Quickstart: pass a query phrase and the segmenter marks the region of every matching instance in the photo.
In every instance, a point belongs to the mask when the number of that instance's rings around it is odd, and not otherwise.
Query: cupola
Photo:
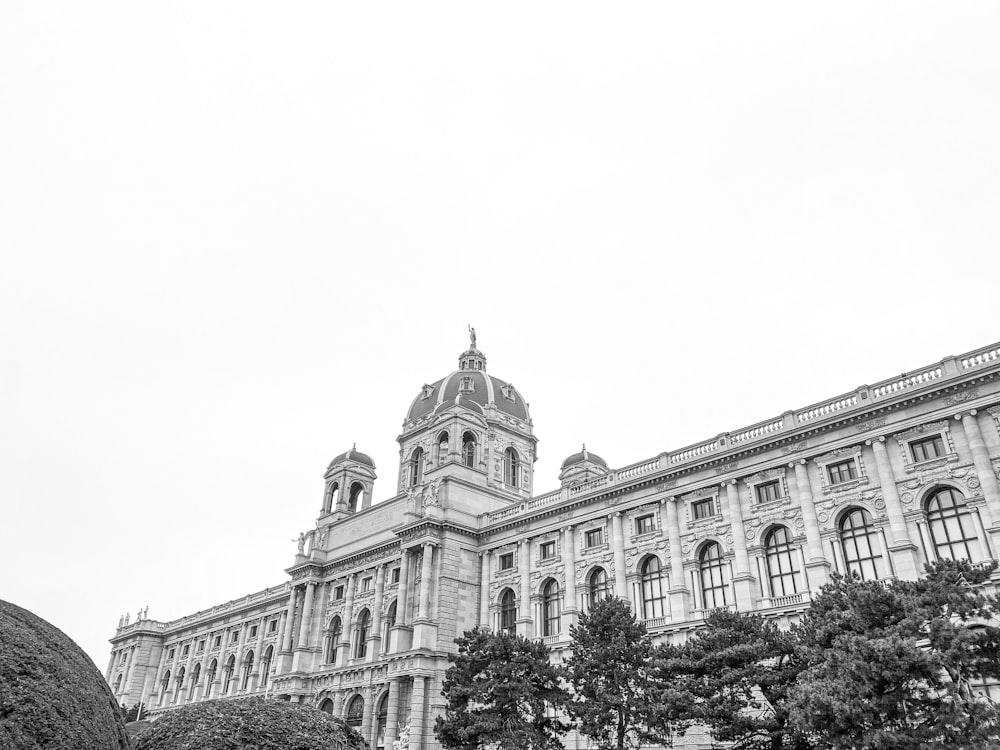
[[[562,486],[574,486],[605,475],[609,472],[608,464],[603,458],[587,450],[584,443],[581,451],[566,458],[562,463],[559,478]]]

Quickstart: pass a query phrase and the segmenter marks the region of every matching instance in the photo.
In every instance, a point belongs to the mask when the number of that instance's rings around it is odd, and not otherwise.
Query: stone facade
[[[561,660],[571,626],[594,598],[611,593],[628,599],[655,638],[681,641],[716,605],[761,612],[788,626],[833,571],[855,571],[868,579],[914,578],[928,560],[943,556],[995,559],[1000,538],[1000,345],[991,346],[694,444],[615,470],[586,449],[563,462],[559,490],[533,495],[535,440],[527,404],[512,385],[486,374],[486,360],[473,341],[450,376],[422,387],[404,420],[395,495],[373,505],[374,463],[354,448],[330,462],[316,528],[303,535],[285,583],[171,622],[119,623],[106,676],[120,703],[146,702],[153,715],[186,703],[224,696],[266,695],[313,704],[354,722],[375,748],[388,748],[407,722],[413,749],[435,748],[434,717],[442,711],[441,683],[455,636],[478,624],[544,639]]]

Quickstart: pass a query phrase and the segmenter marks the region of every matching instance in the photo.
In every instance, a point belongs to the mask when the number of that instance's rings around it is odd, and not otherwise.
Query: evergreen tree
[[[942,561],[927,567],[927,576],[916,582],[898,582],[887,588],[875,583],[837,577],[823,589],[796,630],[807,666],[792,694],[791,720],[802,730],[816,734],[822,747],[855,749],[944,747],[953,748],[995,748],[1000,740],[1000,716],[997,705],[976,696],[970,684],[977,680],[1000,677],[1000,630],[988,622],[998,614],[997,600],[973,587],[988,580],[993,567],[973,567],[967,562]]]
[[[436,718],[435,732],[443,747],[470,750],[489,747],[507,750],[562,750],[560,737],[568,731],[569,725],[555,717],[565,706],[567,696],[559,681],[558,673],[549,661],[549,650],[543,643],[504,633],[495,634],[477,627],[457,639],[458,653],[448,656],[453,665],[446,671],[442,693],[447,700],[445,716]]]
[[[671,744],[668,688],[651,678],[650,667],[654,649],[644,627],[620,598],[608,598],[596,603],[588,614],[581,615],[579,626],[569,628],[573,640],[572,654],[566,661],[563,674],[572,687],[573,696],[568,706],[569,714],[579,721],[580,731],[593,739],[599,749],[634,747],[645,744]]]

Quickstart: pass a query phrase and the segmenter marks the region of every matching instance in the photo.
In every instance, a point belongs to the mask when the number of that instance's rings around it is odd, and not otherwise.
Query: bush
[[[118,706],[109,687],[93,662],[72,639],[46,621],[15,605],[0,600],[0,747],[27,750],[42,748],[49,750],[123,750],[131,747]]]
[[[136,750],[241,750],[248,747],[257,750],[367,750],[367,744],[360,735],[344,722],[310,706],[260,698],[215,700],[187,705],[164,714],[135,737]]]

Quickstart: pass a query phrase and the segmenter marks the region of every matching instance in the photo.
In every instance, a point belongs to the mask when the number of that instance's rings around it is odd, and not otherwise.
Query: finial
[[[353,443],[352,444],[352,451],[356,452],[356,442],[355,442]]]
[[[582,451],[584,459],[585,460],[589,460],[589,458],[585,443],[583,443],[582,446]]]
[[[470,336],[470,348],[475,351],[476,348],[476,335],[475,328],[470,325],[469,323],[468,328]]]

